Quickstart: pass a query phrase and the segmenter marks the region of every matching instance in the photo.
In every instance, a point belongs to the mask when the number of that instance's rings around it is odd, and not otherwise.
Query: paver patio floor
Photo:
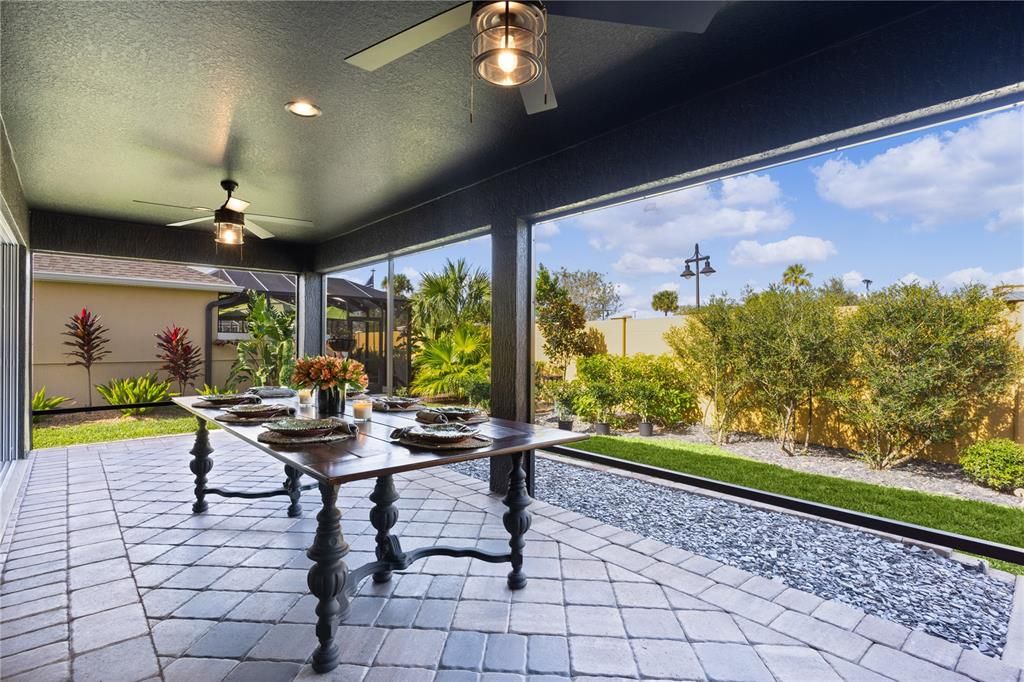
[[[287,498],[248,500],[211,497],[207,514],[192,515],[191,437],[168,437],[36,452],[16,521],[7,530],[0,600],[0,672],[4,680],[245,680],[538,680],[604,678],[748,680],[1022,680],[1021,671],[978,653],[693,554],[550,505],[535,502],[525,567],[531,583],[515,593],[505,587],[506,565],[432,556],[384,585],[364,583],[338,636],[344,664],[329,675],[317,676],[307,663],[313,648],[314,602],[307,589],[305,548],[310,544],[320,499],[315,489],[303,495],[304,518],[286,517]],[[500,498],[487,494],[485,483],[442,467],[396,477],[401,517],[396,529],[406,549],[443,540],[500,551],[506,542]],[[222,433],[214,432],[211,485],[242,489],[277,487],[284,480],[281,464]],[[344,486],[339,500],[352,568],[373,559],[373,532],[367,517],[372,480]]]

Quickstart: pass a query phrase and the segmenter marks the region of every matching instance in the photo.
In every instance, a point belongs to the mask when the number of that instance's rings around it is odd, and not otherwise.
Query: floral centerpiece
[[[354,388],[365,389],[368,384],[368,378],[363,364],[353,359],[328,356],[308,356],[297,360],[293,375],[293,383],[298,386],[317,389],[318,412],[322,415],[339,415],[344,413],[346,388]]]

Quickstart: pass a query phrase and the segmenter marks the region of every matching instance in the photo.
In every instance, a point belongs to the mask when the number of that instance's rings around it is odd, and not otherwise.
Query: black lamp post
[[[868,294],[870,294],[870,287],[873,282],[872,280],[866,278],[862,280],[862,282],[865,286],[867,295]]]
[[[695,244],[695,247],[693,256],[685,260],[685,268],[680,276],[686,279],[690,279],[696,276],[696,307],[699,311],[700,305],[700,275],[708,276],[717,272],[710,266],[710,257],[706,255],[702,255],[699,250],[699,244]],[[704,266],[700,268],[701,261],[705,262]],[[695,269],[691,269],[691,263],[693,264]]]

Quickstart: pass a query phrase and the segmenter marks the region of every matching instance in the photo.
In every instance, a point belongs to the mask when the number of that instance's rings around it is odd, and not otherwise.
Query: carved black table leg
[[[194,445],[190,452],[193,457],[189,467],[195,478],[195,485],[194,492],[196,500],[192,507],[193,513],[204,513],[208,508],[208,504],[205,500],[207,477],[213,465],[213,459],[208,456],[214,451],[209,442],[209,435],[206,420],[197,417],[198,425]]]
[[[284,466],[286,477],[284,487],[287,492],[291,502],[287,512],[289,517],[299,517],[302,513],[302,508],[300,501],[302,491],[300,481],[302,475],[301,471],[288,465]]]
[[[376,530],[376,556],[378,560],[401,560],[402,553],[396,537],[390,535],[389,531],[393,528],[398,519],[398,509],[394,504],[399,498],[391,475],[377,477],[375,487],[369,498],[375,505],[368,514],[371,524]],[[373,574],[373,582],[378,583],[385,583],[391,580],[392,570],[382,570]]]
[[[509,508],[503,516],[504,526],[510,535],[509,545],[511,550],[510,557],[512,568],[508,575],[508,587],[513,590],[521,589],[527,585],[526,575],[522,568],[523,562],[523,550],[525,546],[525,535],[531,524],[531,517],[527,509],[531,501],[527,491],[525,472],[522,467],[523,452],[510,455],[512,466],[509,478],[509,487],[503,503]]]
[[[312,662],[313,670],[318,673],[328,672],[338,665],[340,653],[334,637],[339,621],[348,615],[349,603],[346,593],[349,571],[342,558],[350,551],[341,531],[341,514],[337,508],[338,486],[319,483],[323,506],[317,517],[318,524],[313,543],[306,555],[315,562],[308,572],[307,581],[309,588],[318,601],[316,608],[317,620],[315,629],[319,644],[313,655]]]

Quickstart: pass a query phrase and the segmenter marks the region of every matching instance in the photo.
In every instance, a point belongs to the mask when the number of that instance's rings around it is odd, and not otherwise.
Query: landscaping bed
[[[626,476],[539,457],[536,466],[537,498],[640,534],[831,599],[843,601],[871,613],[998,657],[1004,648],[1014,585],[931,552],[847,527],[685,491]],[[621,439],[595,438],[577,447],[658,465],[693,460],[701,466],[675,468],[712,477],[781,492],[844,506],[836,497],[855,501],[872,491],[866,511],[905,520],[907,516],[937,514],[951,530],[977,535],[985,528],[1002,541],[1024,534],[1024,512],[977,502],[955,500],[789,471],[733,456],[713,454],[709,445],[672,449],[640,444]],[[459,472],[485,479],[489,473],[485,459],[451,466]],[[910,495],[956,506],[924,506],[905,497]]]

